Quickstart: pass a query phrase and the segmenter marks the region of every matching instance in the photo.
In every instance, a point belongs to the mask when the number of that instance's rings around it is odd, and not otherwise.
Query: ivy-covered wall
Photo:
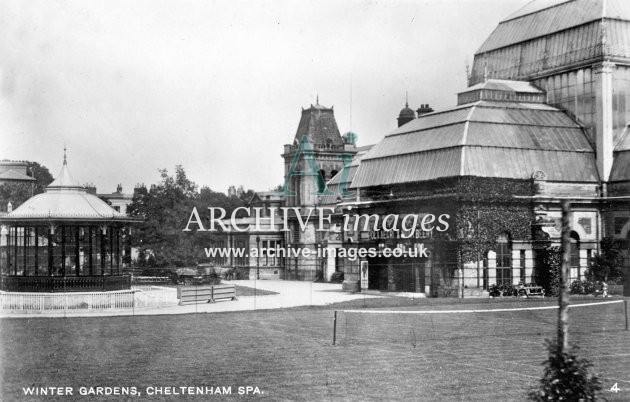
[[[532,196],[532,180],[490,179],[486,178],[464,177],[459,180],[458,194],[460,203],[455,219],[457,230],[457,237],[460,242],[460,253],[463,261],[474,261],[477,255],[485,255],[488,251],[496,248],[496,240],[503,233],[507,233],[512,240],[531,240],[534,217],[529,198],[518,198],[514,196]]]

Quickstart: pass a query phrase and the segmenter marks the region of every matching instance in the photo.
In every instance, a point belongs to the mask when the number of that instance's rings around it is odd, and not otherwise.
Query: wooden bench
[[[184,287],[178,287],[177,292],[177,297],[179,300],[179,305],[203,303],[212,303],[223,300],[237,300],[235,285],[224,284],[226,285],[208,285]]]
[[[517,296],[520,297],[530,298],[537,297],[544,297],[544,290],[542,287],[538,286],[524,286],[526,287],[518,288],[517,291]]]

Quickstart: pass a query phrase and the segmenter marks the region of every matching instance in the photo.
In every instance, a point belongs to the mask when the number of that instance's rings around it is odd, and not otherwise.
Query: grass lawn
[[[29,385],[46,386],[136,386],[142,394],[138,400],[146,398],[145,388],[152,386],[232,386],[232,399],[250,399],[237,394],[238,386],[257,386],[264,393],[253,397],[271,400],[480,400],[524,400],[527,391],[541,375],[541,363],[545,358],[544,339],[553,337],[556,310],[515,315],[500,313],[495,314],[437,315],[427,318],[411,315],[388,318],[384,315],[356,316],[338,313],[338,345],[332,346],[333,307],[320,307],[232,313],[93,318],[0,319],[2,399],[8,401],[24,399],[21,388]],[[595,310],[580,309],[573,312],[573,338],[581,347],[580,354],[593,362],[606,391],[616,382],[621,390],[618,394],[606,393],[608,400],[630,400],[630,333],[623,330],[623,317],[616,305],[603,316]],[[370,299],[371,307],[419,310],[430,309],[467,309],[549,305],[555,302],[472,302],[458,303],[429,300],[409,302],[400,298]],[[345,304],[342,308],[361,308],[361,299]],[[221,399],[216,396],[184,397],[184,399]],[[162,396],[163,400],[177,399],[172,396]]]

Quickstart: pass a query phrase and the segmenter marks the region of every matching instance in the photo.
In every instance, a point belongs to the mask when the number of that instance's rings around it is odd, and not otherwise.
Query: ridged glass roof
[[[365,187],[416,182],[454,176],[469,176],[529,179],[535,171],[542,170],[547,174],[548,180],[571,182],[597,182],[598,178],[593,147],[581,126],[561,110],[538,103],[491,102],[480,101],[443,111],[422,116],[390,133],[362,159],[352,182],[352,187]]]

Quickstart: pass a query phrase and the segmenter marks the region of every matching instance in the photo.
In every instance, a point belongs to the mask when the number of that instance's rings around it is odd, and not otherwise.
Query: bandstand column
[[[39,250],[39,230],[38,232],[39,227],[38,226],[34,226],[34,235],[35,239],[34,244],[34,262],[35,276],[39,276],[39,258],[38,254]]]
[[[81,265],[80,254],[80,227],[77,226],[74,231],[75,231],[75,264],[76,276],[80,276],[80,269]]]
[[[13,228],[14,236],[13,242],[14,252],[14,275],[17,276],[18,268],[18,253],[19,255],[18,248],[18,228],[17,226]]]
[[[29,245],[28,238],[28,227],[24,226],[22,230],[23,230],[22,240],[23,246],[23,276],[28,276],[29,272],[28,271],[28,249]]]
[[[101,269],[101,275],[104,276],[105,274],[105,249],[104,236],[106,231],[106,227],[101,227],[100,234],[100,253],[101,259],[100,257]]]
[[[89,275],[92,276],[93,274],[93,238],[92,234],[93,234],[91,225],[90,227],[89,225],[87,229],[88,243],[88,257],[89,271]]]
[[[61,225],[61,259],[62,275],[65,279],[66,275],[66,264],[65,258],[66,260],[65,247],[66,240],[65,231],[65,226]]]
[[[110,245],[109,249],[110,275],[113,275],[113,261],[114,251],[113,244],[114,232],[112,227],[109,227],[109,245]]]
[[[48,230],[48,265],[49,276],[53,276],[53,245],[52,236],[54,229],[53,227],[49,227]]]

